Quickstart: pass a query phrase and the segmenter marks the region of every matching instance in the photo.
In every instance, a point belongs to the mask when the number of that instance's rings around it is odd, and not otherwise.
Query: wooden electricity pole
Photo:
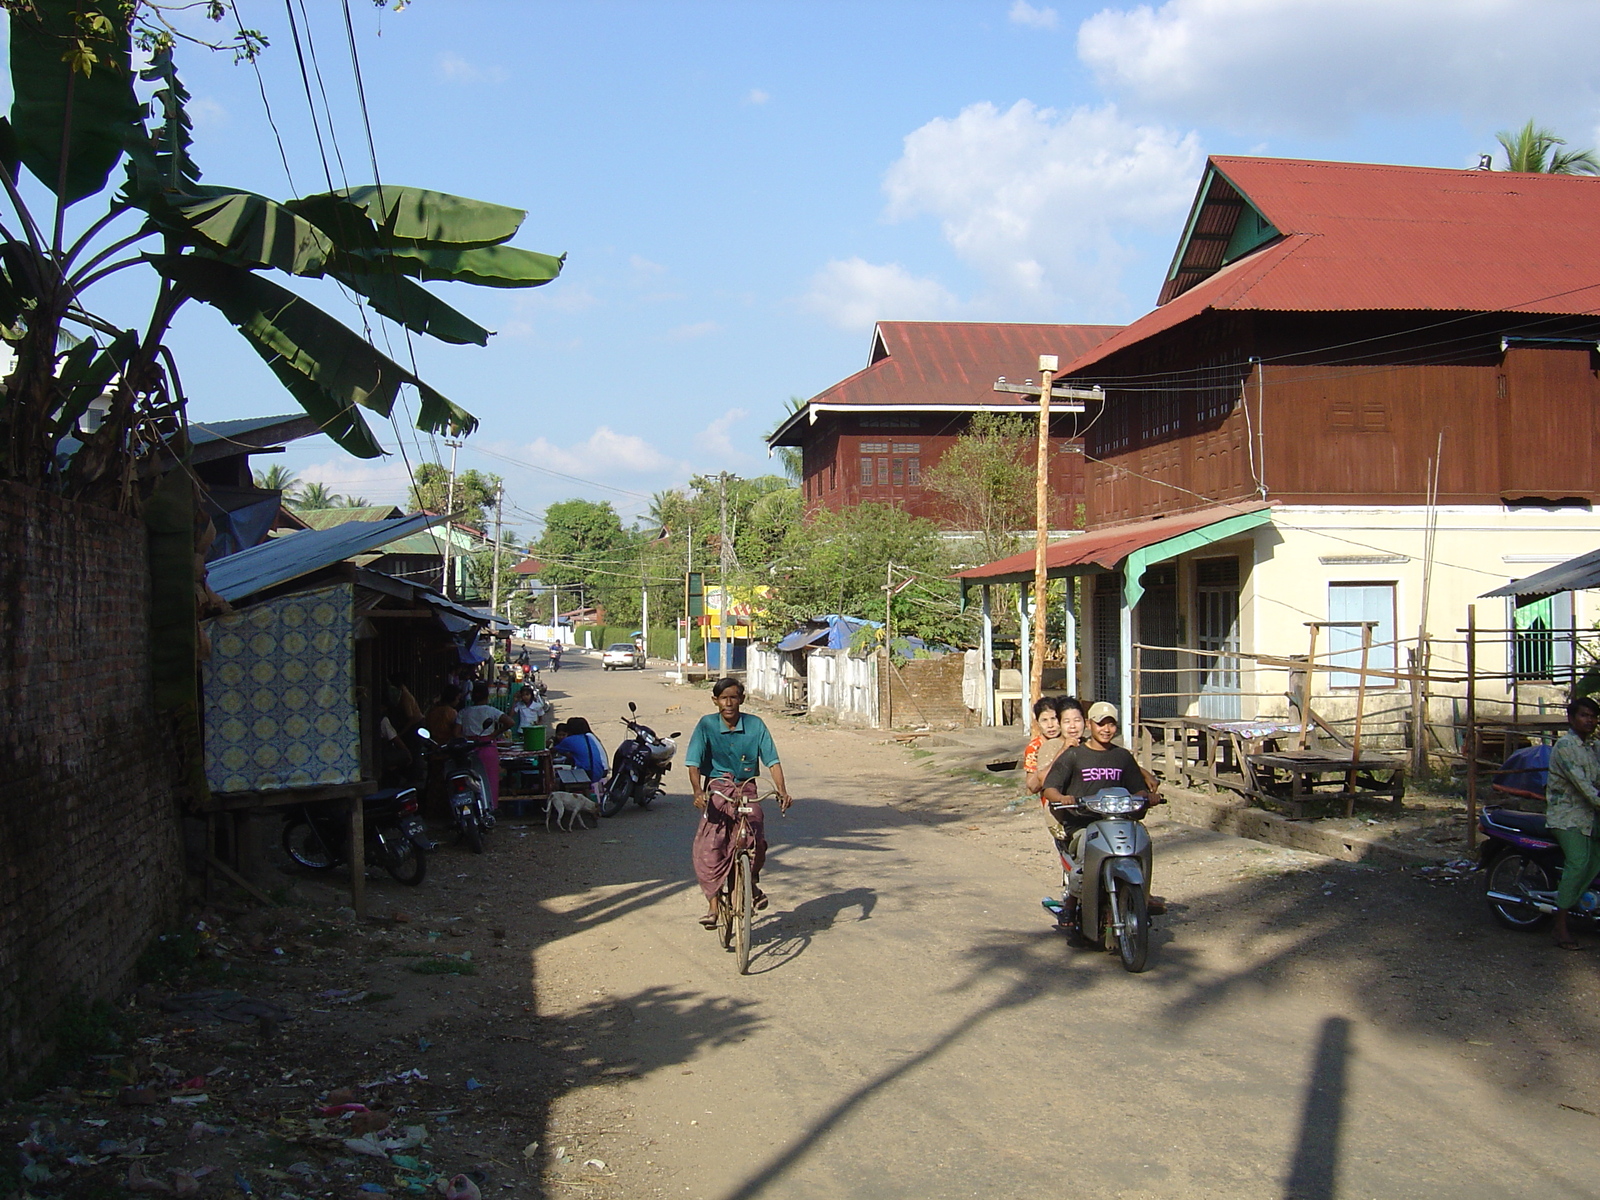
[[[503,513],[503,483],[497,491],[496,503],[494,541],[492,557],[491,600],[490,613],[497,613],[499,608],[500,584],[500,549],[502,537]]]
[[[1031,395],[1037,393],[1039,404],[1036,474],[1035,547],[1033,641],[1027,694],[1023,698],[1022,724],[1027,724],[1032,706],[1042,693],[1042,680],[1047,641],[1048,619],[1047,593],[1048,581],[1046,554],[1048,545],[1050,433],[1051,400],[1053,396],[1068,400],[1062,411],[1082,413],[1087,400],[1103,400],[1102,389],[1052,388],[1052,382],[1059,365],[1057,356],[1040,354],[1037,360],[1042,379],[1039,386],[1008,384],[1003,378],[994,385],[994,391]]]

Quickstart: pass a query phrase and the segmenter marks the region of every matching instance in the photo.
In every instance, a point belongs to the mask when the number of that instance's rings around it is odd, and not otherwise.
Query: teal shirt
[[[711,713],[701,718],[696,725],[686,752],[685,763],[700,770],[707,779],[730,775],[737,783],[754,778],[763,764],[770,768],[780,761],[769,731],[761,718],[743,712],[732,729],[726,726],[720,713]]]

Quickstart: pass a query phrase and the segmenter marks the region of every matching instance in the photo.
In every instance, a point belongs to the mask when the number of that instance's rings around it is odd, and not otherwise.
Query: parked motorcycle
[[[495,819],[489,806],[479,755],[480,741],[470,738],[456,738],[442,743],[435,742],[424,728],[418,730],[419,741],[426,751],[442,755],[444,760],[443,773],[446,797],[453,826],[472,851],[481,854],[484,848],[484,836],[494,827]]]
[[[1142,823],[1150,801],[1116,786],[1079,798],[1075,807],[1098,818],[1086,827],[1082,841],[1082,885],[1078,902],[1078,920],[1085,937],[1118,954],[1125,969],[1135,973],[1145,970],[1149,939],[1148,902],[1152,863],[1152,843]],[[1043,900],[1045,909],[1059,918],[1065,901]]]
[[[1546,825],[1544,815],[1489,806],[1480,812],[1479,828],[1484,836],[1478,865],[1486,872],[1486,898],[1494,918],[1507,929],[1532,932],[1548,924],[1556,910],[1555,900],[1563,863],[1563,852]],[[1590,882],[1569,918],[1600,926],[1600,878]]]
[[[614,752],[610,782],[601,801],[601,816],[614,816],[623,809],[631,797],[639,807],[648,809],[656,797],[664,792],[663,780],[675,753],[675,741],[682,733],[675,732],[666,738],[660,737],[649,727],[637,722],[637,706],[631,701],[628,706],[632,717],[621,719],[633,736],[622,741]]]
[[[419,817],[416,788],[404,787],[380,790],[362,798],[366,862],[384,867],[399,883],[418,886],[426,876],[426,852],[434,848]],[[300,865],[316,870],[328,870],[349,860],[348,843],[349,815],[347,806],[339,800],[304,803],[287,810],[282,842],[285,851]]]

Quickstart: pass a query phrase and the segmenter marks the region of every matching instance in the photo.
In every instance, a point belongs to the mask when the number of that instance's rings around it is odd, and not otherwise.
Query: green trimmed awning
[[[1129,554],[1124,562],[1124,600],[1129,609],[1136,607],[1144,592],[1141,581],[1145,569],[1150,565],[1166,561],[1206,545],[1226,540],[1238,534],[1271,522],[1271,509],[1263,508],[1258,511],[1229,517],[1136,550]]]

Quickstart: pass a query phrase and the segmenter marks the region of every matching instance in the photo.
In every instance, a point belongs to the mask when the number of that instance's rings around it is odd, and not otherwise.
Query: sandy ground
[[[39,1152],[61,1175],[32,1194],[121,1195],[132,1163],[145,1175],[210,1165],[198,1194],[280,1196],[404,1194],[459,1171],[477,1171],[483,1196],[924,1197],[1586,1196],[1600,1194],[1595,954],[1568,954],[1491,924],[1477,882],[1353,864],[1232,839],[1152,817],[1157,885],[1172,910],[1157,921],[1149,971],[1132,977],[1109,955],[1067,947],[1038,904],[1059,883],[1037,811],[1013,789],[943,772],[886,738],[769,716],[798,804],[787,819],[768,819],[773,848],[749,976],[693,921],[702,906],[686,857],[696,818],[677,769],[667,798],[580,832],[547,832],[540,821],[503,821],[482,857],[445,845],[418,890],[374,879],[367,924],[340,916],[334,883],[285,870],[287,907],[201,914],[229,973],[147,988],[129,1015],[146,1038],[53,1095],[5,1111],[20,1141],[34,1119],[79,1148],[143,1136],[140,1154],[77,1168]],[[710,705],[707,691],[671,686],[658,671],[604,673],[580,656],[552,680],[560,716],[586,714],[609,747],[628,699],[662,732],[688,728]],[[292,1014],[274,1029],[182,1023],[153,1006],[164,994],[231,985]],[[340,1086],[424,1141],[377,1158],[349,1150],[350,1117],[316,1115]],[[172,1093],[198,1077],[207,1101],[174,1105]],[[147,1090],[159,1105],[122,1104],[128,1085]],[[187,1140],[194,1119],[216,1130]]]

